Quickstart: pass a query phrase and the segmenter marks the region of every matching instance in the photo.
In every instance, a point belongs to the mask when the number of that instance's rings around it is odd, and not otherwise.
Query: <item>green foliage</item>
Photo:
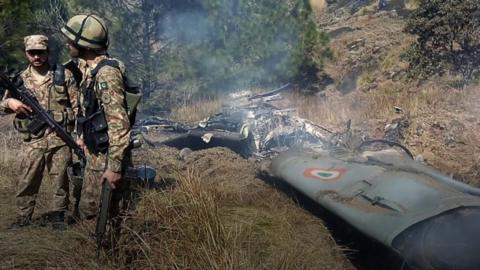
[[[362,87],[368,86],[370,84],[374,83],[376,78],[374,73],[372,71],[368,71],[363,73],[362,74],[358,79],[358,85],[360,85]]]
[[[63,0],[23,0],[19,1],[9,0],[0,0],[0,67],[6,67],[20,69],[25,66],[25,62],[23,38],[28,35],[37,34],[44,34],[50,37],[50,53],[51,59],[55,62],[59,54],[63,47],[60,40],[59,29],[62,19],[67,17],[67,11]]]
[[[23,38],[28,32],[29,26],[31,26],[33,22],[31,18],[32,8],[34,1],[26,1],[0,0],[0,67],[19,68],[22,64],[24,58],[23,49]]]
[[[291,0],[287,1],[265,0],[146,0],[130,1],[108,0],[103,1],[83,0],[31,0],[17,1],[0,0],[0,64],[19,65],[24,62],[22,38],[26,35],[37,33],[47,34],[54,40],[51,55],[55,58],[66,55],[62,45],[63,37],[58,31],[68,18],[74,15],[92,13],[97,14],[106,20],[109,29],[111,44],[108,52],[126,63],[130,78],[141,84],[145,98],[144,111],[167,110],[179,100],[200,96],[205,96],[251,86],[276,86],[287,81],[292,81],[315,75],[325,59],[332,56],[328,46],[328,35],[317,30],[308,0]]]
[[[186,0],[181,2],[173,0],[140,0],[127,5],[116,0],[102,1],[102,7],[97,9],[102,12],[100,16],[108,19],[112,43],[110,50],[114,56],[118,57],[127,64],[131,76],[141,83],[146,100],[142,111],[168,110],[179,97],[186,98],[201,95],[209,95],[234,89],[259,85],[277,85],[286,81],[291,81],[303,76],[315,74],[317,70],[331,53],[327,47],[328,39],[327,34],[317,31],[308,1],[298,0],[283,2],[272,0],[255,1],[251,0],[234,1],[230,0]],[[178,94],[166,94],[173,91]]]
[[[307,70],[320,67],[329,51],[324,49],[328,41],[327,36],[318,32],[312,18],[312,14],[308,1],[295,1],[291,4],[274,0],[248,1],[203,0],[198,2],[194,9],[187,10],[178,14],[171,21],[165,20],[166,28],[165,35],[173,39],[177,48],[181,48],[182,53],[175,55],[174,60],[184,62],[183,66],[190,66],[190,70],[186,71],[195,82],[199,91],[220,92],[253,85],[272,84],[293,80]],[[177,69],[168,56],[164,63],[166,72],[175,73],[170,70],[170,65]],[[179,76],[177,81],[181,86],[183,76]]]
[[[462,76],[465,83],[471,80],[478,69],[480,64],[480,0],[420,0],[418,9],[414,11],[405,29],[409,33],[413,34],[417,36],[417,41],[408,51],[406,56],[410,63],[410,75],[423,78],[437,74],[441,75],[447,71],[459,74]]]

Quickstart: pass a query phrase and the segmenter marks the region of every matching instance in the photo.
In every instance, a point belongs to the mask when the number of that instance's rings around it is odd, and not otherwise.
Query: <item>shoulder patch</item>
[[[107,93],[103,93],[101,97],[101,100],[103,104],[109,104],[111,100],[110,94],[109,96]]]
[[[101,90],[107,90],[108,88],[108,83],[106,82],[99,82],[97,85],[98,89]]]

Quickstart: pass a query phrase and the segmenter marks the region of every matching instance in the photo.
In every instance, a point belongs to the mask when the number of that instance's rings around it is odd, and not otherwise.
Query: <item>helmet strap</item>
[[[105,49],[108,48],[109,44],[108,36],[108,32],[104,25],[97,19],[90,14],[83,19],[82,23],[78,32],[75,31],[67,25],[63,27],[69,32],[75,36],[74,43],[78,45],[80,40],[95,44],[100,45],[105,47]],[[100,42],[83,37],[82,34],[84,28],[87,20],[90,17],[94,19],[99,23],[106,34],[106,39],[104,42]]]
[[[107,49],[109,45],[109,38],[108,40],[109,34],[107,29],[101,21],[96,18],[91,15],[93,14],[89,14],[85,19],[85,20],[90,16],[94,19],[99,23],[106,34],[105,37],[106,35],[105,46]]]

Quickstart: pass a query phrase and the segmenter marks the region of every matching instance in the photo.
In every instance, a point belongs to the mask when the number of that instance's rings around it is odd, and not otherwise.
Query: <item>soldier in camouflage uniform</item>
[[[57,228],[64,227],[64,217],[69,201],[69,184],[65,169],[70,164],[72,155],[71,151],[61,139],[53,132],[45,127],[35,135],[26,128],[33,121],[27,116],[32,110],[20,101],[11,97],[7,90],[0,104],[0,109],[7,113],[17,113],[13,124],[23,137],[21,171],[18,179],[16,196],[17,206],[17,221],[13,224],[12,228],[24,226],[30,224],[39,190],[45,170],[53,184],[53,197],[51,219]],[[30,65],[19,75],[24,85],[33,94],[44,109],[52,114],[55,120],[66,128],[73,130],[75,120],[72,108],[77,98],[78,90],[72,76],[68,69],[64,71],[65,80],[62,86],[54,83],[55,66],[50,66],[48,62],[48,37],[41,35],[31,35],[24,38],[26,57]]]
[[[116,189],[112,203],[114,212],[118,211],[118,202],[121,198],[123,186],[122,175],[130,161],[130,122],[126,107],[124,78],[125,74],[125,66],[119,61],[109,57],[106,51],[109,45],[107,28],[103,20],[95,15],[78,15],[71,18],[61,30],[67,39],[67,45],[70,55],[75,58],[79,58],[78,66],[83,76],[80,88],[80,115],[77,122],[84,122],[83,127],[79,127],[79,138],[77,142],[85,151],[87,158],[80,204],[81,217],[88,219],[93,217],[97,214],[102,182],[107,180],[111,187]],[[102,145],[108,145],[104,151],[98,149],[94,141],[98,141],[98,136],[105,139],[105,135],[87,134],[85,126],[92,117],[87,116],[93,93],[100,112],[104,114],[107,126],[106,131],[107,143]],[[115,62],[118,66],[104,65],[106,59]],[[98,123],[90,123],[98,130]]]

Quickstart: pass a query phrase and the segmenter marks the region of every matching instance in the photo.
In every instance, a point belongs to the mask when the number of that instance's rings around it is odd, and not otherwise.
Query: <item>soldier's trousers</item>
[[[17,184],[16,202],[17,202],[17,215],[24,218],[31,218],[36,203],[36,199],[40,188],[45,171],[50,179],[52,186],[51,190],[53,194],[51,211],[66,211],[68,207],[69,183],[66,170],[71,161],[71,151],[66,145],[48,148],[37,148],[27,146],[23,147],[24,155],[21,162],[21,172]]]
[[[104,172],[103,170],[95,170],[90,168],[86,168],[83,180],[83,184],[79,206],[79,214],[82,219],[90,219],[96,216],[99,210],[100,197],[102,189],[102,180],[101,178]],[[120,186],[116,188],[113,192],[111,206],[111,210],[110,214],[114,216],[118,215],[120,211],[120,203],[126,194],[126,190],[128,189],[126,181],[122,180]]]
[[[86,155],[87,163],[85,167],[80,197],[75,196],[75,203],[74,216],[75,216],[81,219],[90,219],[96,216],[99,210],[100,197],[102,189],[102,177],[106,167],[107,158],[105,154],[100,154],[96,155],[90,154],[87,150]],[[120,211],[120,207],[124,208],[123,201],[121,206],[120,204],[122,200],[129,196],[128,192],[129,184],[121,178],[121,184],[112,192],[111,215],[114,216],[118,215]],[[127,153],[125,159],[124,168],[132,164],[131,163],[130,153]]]

